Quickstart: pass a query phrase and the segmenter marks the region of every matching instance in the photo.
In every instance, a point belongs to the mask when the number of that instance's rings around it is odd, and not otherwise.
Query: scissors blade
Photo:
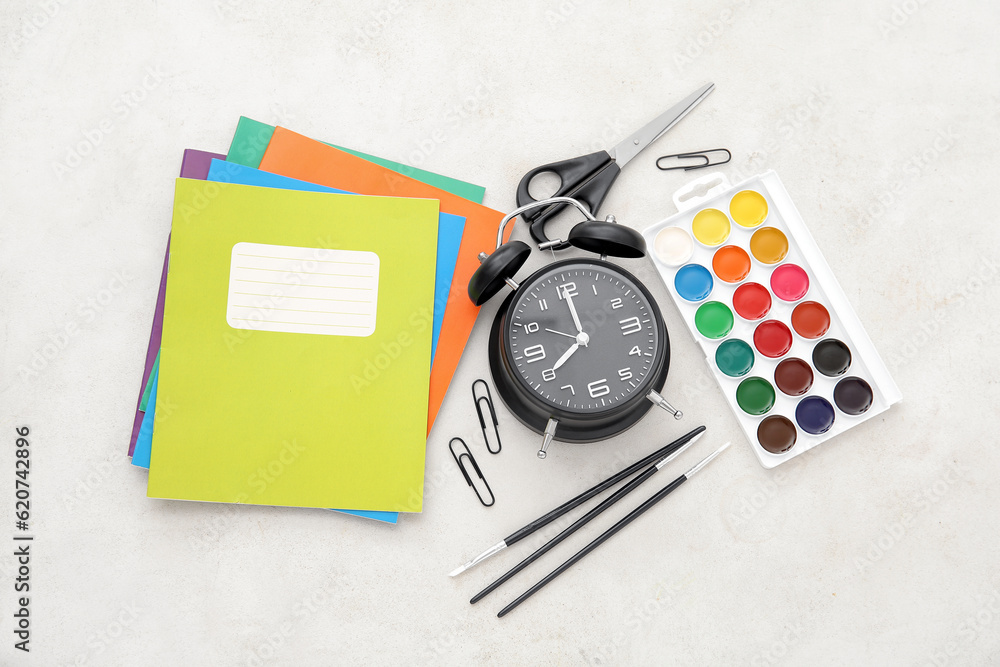
[[[708,95],[714,90],[714,83],[709,83],[695,91],[686,98],[622,141],[609,152],[620,168],[625,166],[628,162],[649,145],[673,127]]]

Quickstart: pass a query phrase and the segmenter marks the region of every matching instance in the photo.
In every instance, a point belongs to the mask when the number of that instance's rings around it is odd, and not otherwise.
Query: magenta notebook
[[[161,342],[165,292],[169,251],[169,235],[165,254],[149,342],[146,355],[143,375],[138,397],[134,422],[127,455],[132,456],[143,418],[143,412],[140,408],[142,401],[142,396],[149,379]],[[179,177],[206,180],[212,158],[224,160],[226,155],[185,148]]]

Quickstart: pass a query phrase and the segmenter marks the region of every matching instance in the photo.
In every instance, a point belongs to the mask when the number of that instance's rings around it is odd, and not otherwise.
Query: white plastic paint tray
[[[902,396],[776,173],[769,171],[731,187],[723,174],[709,174],[687,184],[672,197],[680,212],[643,231],[652,261],[699,347],[763,467],[774,467],[887,410]],[[753,283],[763,287],[770,298],[770,308],[759,318],[764,296]],[[775,262],[781,251],[780,233],[787,239],[787,252]],[[747,347],[752,355],[752,366],[740,375],[745,366]],[[813,374],[811,384],[803,391],[806,368]],[[731,315],[732,327],[726,332],[726,309]],[[828,314],[829,325],[819,336],[825,320],[823,312]],[[705,296],[706,273],[712,282]],[[686,253],[685,236],[690,240],[690,254]],[[723,234],[724,219],[729,225],[729,234]],[[774,395],[769,407],[767,385]],[[753,225],[763,211],[766,204],[763,221]],[[851,358],[847,367],[841,369],[847,354]]]

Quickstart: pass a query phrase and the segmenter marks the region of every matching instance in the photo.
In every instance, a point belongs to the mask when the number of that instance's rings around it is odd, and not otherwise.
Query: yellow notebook
[[[156,411],[148,492],[149,497],[205,501],[410,512],[422,511],[422,498],[438,218],[437,200],[312,193],[180,179],[176,183]]]

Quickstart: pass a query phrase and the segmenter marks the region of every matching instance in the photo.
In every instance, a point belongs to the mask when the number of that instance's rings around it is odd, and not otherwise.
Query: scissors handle
[[[559,188],[553,196],[571,197],[585,204],[592,214],[596,213],[621,170],[607,151],[599,151],[588,155],[540,166],[528,172],[519,183],[516,196],[518,207],[537,201],[529,194],[529,185],[532,179],[539,174],[548,172],[555,173],[561,180]],[[547,207],[524,213],[522,217],[529,222],[531,235],[536,242],[541,243],[549,241],[545,234],[544,224],[561,211],[567,204],[554,204]],[[570,246],[566,242],[553,247],[558,250]]]

